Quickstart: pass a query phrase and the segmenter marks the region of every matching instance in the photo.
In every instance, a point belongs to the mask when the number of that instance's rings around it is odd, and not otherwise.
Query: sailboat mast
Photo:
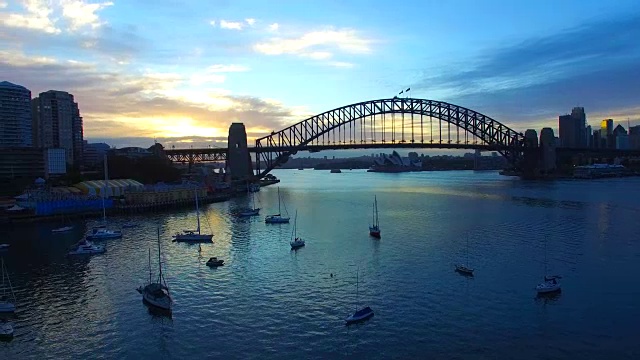
[[[356,312],[358,309],[359,291],[359,268],[357,271],[356,294],[356,302],[355,306],[356,308]]]
[[[105,198],[107,194],[108,182],[108,158],[106,154],[104,156],[104,165],[105,181],[103,189],[102,199],[103,215],[103,221],[106,222],[106,215]]]
[[[280,195],[279,186],[278,189],[278,214],[281,214],[281,208],[280,199]]]
[[[160,229],[159,225],[157,229],[158,247],[158,252],[159,270],[159,278],[158,283],[162,283],[162,278],[163,280],[162,274],[161,259],[160,240]]]
[[[148,251],[148,255],[149,269],[149,283],[151,283],[152,279],[151,259],[151,250],[149,247]]]
[[[198,193],[198,189],[196,185],[195,192],[196,209],[197,221],[197,231],[199,235],[200,233],[200,223],[199,212]]]
[[[544,255],[544,275],[546,279],[547,271],[547,239],[545,236],[545,243],[544,241],[545,247],[544,245],[545,250]]]
[[[377,196],[374,196],[375,208],[375,214],[376,228],[379,228],[379,218],[378,213],[377,200]]]

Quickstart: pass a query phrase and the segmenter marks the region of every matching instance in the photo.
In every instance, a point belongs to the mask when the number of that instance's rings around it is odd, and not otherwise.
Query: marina
[[[201,207],[203,226],[212,228],[213,242],[197,244],[171,242],[171,235],[196,222],[196,207],[182,211],[141,216],[109,216],[109,225],[115,229],[133,221],[139,226],[122,230],[122,240],[100,241],[106,252],[93,256],[66,257],[67,249],[102,221],[73,222],[74,230],[51,237],[51,231],[59,223],[1,230],[10,247],[5,254],[6,267],[17,295],[16,310],[21,316],[11,319],[13,339],[0,345],[0,355],[18,354],[85,357],[98,350],[110,357],[164,354],[155,344],[164,341],[174,357],[187,357],[193,354],[238,357],[259,353],[270,343],[270,354],[283,358],[348,357],[413,357],[420,353],[433,355],[455,353],[467,356],[483,351],[495,357],[508,357],[514,351],[507,347],[495,348],[496,342],[520,343],[530,347],[545,343],[544,352],[532,350],[532,357],[566,352],[598,359],[622,354],[619,343],[632,350],[636,345],[630,334],[637,311],[631,296],[616,298],[616,312],[609,308],[608,293],[630,294],[635,290],[619,284],[620,269],[632,269],[638,244],[630,242],[617,249],[607,244],[621,244],[618,235],[633,231],[626,222],[633,216],[629,197],[605,197],[598,182],[585,182],[573,192],[567,183],[558,182],[551,198],[546,185],[532,188],[493,173],[449,172],[446,177],[424,173],[384,174],[355,170],[338,177],[328,172],[301,172],[305,176],[285,177],[279,192],[276,187],[263,189],[254,195],[266,209],[276,209],[279,199],[299,214],[290,224],[266,224],[258,217],[237,218],[232,211],[251,203],[248,196]],[[133,290],[149,280],[149,250],[158,248],[158,229],[161,249],[159,260],[151,260],[151,270],[160,262],[172,299],[171,318],[141,304],[141,294]],[[563,274],[563,293],[538,298],[535,285],[552,274]],[[364,227],[372,222],[372,200],[377,200],[385,232],[383,240],[371,238]],[[605,331],[619,340],[610,341],[597,325],[600,318],[582,316],[593,306],[617,324]],[[463,260],[462,265],[472,264],[477,274],[473,277],[456,276],[450,264]],[[634,178],[613,179],[622,194],[638,186]],[[187,334],[200,333],[217,338],[215,347],[205,342],[193,344]],[[302,250],[290,251],[292,235],[308,242]],[[459,343],[460,332],[474,332],[472,345]],[[597,231],[603,206],[610,210],[602,232]],[[606,280],[599,289],[588,285],[595,274]],[[548,272],[544,270],[545,240],[541,234],[547,234]],[[593,340],[592,345],[568,340],[574,336]],[[46,331],[58,333],[52,339],[39,335]],[[259,310],[262,316],[247,315],[249,309]],[[481,207],[483,217],[470,216]],[[418,344],[413,347],[401,346],[404,342]],[[291,346],[281,342],[286,334]],[[367,319],[359,325],[343,325]],[[520,336],[509,331],[517,326]],[[246,330],[273,329],[268,332]]]

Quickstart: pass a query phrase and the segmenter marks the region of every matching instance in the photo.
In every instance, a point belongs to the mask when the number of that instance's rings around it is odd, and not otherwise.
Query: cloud
[[[244,20],[247,22],[246,23],[250,26],[253,26],[255,24],[256,20],[252,18],[248,18]]]
[[[97,12],[113,4],[112,2],[92,3],[88,3],[83,0],[54,0],[50,1],[42,0],[20,0],[22,11],[20,12],[0,13],[0,25],[12,28],[21,28],[39,31],[49,34],[58,34],[62,32],[64,27],[68,32],[74,32],[85,28],[92,29],[96,29],[106,23],[100,19]]]
[[[279,29],[279,25],[278,23],[274,23],[269,25],[268,29],[273,32],[277,31]]]
[[[21,4],[24,9],[24,13],[0,13],[0,24],[1,24],[7,27],[22,28],[41,31],[51,34],[56,34],[61,32],[61,30],[55,26],[54,22],[50,17],[53,11],[45,0],[24,0]]]
[[[8,7],[8,3],[4,1],[0,1],[0,9]]]
[[[94,29],[104,24],[100,19],[96,12],[113,5],[113,2],[93,3],[87,3],[81,0],[61,0],[62,12],[63,16],[70,22],[69,29],[73,31],[77,30],[85,26],[89,26],[90,28]]]
[[[328,63],[329,67],[330,66],[341,68],[353,68],[354,66],[354,64],[346,62],[337,61],[333,61]]]
[[[223,20],[220,20],[220,27],[224,29],[238,30],[242,30],[244,25],[242,22],[235,22]]]
[[[325,53],[324,58],[331,57],[326,55],[338,51],[350,54],[366,54],[372,51],[371,46],[373,41],[362,37],[354,30],[350,29],[328,29],[326,30],[308,32],[299,36],[285,38],[275,37],[263,42],[258,43],[253,46],[254,50],[260,53],[268,55],[280,55],[287,54],[301,56],[312,57],[314,53]]]
[[[215,27],[216,25],[216,21],[215,20],[211,20],[209,23],[210,25]]]
[[[637,95],[640,91],[640,85],[635,79],[640,78],[640,71],[637,65],[640,61],[640,16],[631,16],[590,23],[549,36],[532,38],[513,44],[487,50],[479,57],[439,69],[424,70],[428,74],[418,83],[411,85],[414,90],[444,95],[444,99],[479,110],[497,119],[502,118],[512,122],[523,122],[557,124],[557,116],[565,113],[578,104],[595,113],[615,112],[619,109],[637,106]]]
[[[217,64],[209,67],[207,69],[208,72],[245,72],[250,70],[248,67],[241,65],[232,64],[228,65]]]
[[[30,89],[35,97],[41,92],[52,89],[64,90],[74,94],[84,120],[85,138],[118,138],[124,136],[143,138],[204,137],[211,138],[226,135],[228,127],[232,122],[244,122],[251,134],[267,134],[273,129],[278,129],[300,120],[299,111],[274,101],[247,96],[235,95],[224,89],[205,89],[192,86],[190,75],[149,70],[124,74],[118,67],[108,67],[101,63],[84,62],[72,59],[59,59],[22,53],[17,51],[0,50],[0,73],[9,75],[5,80],[20,84]],[[249,69],[240,65],[218,65],[210,66],[207,76],[220,75]],[[215,77],[207,77],[211,82]]]

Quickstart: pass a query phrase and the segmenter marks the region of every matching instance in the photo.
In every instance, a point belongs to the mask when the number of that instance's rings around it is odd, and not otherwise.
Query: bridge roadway
[[[344,144],[314,145],[273,147],[249,147],[248,151],[252,153],[263,152],[281,152],[288,151],[294,153],[300,151],[308,151],[313,153],[325,150],[370,149],[456,149],[469,150],[496,151],[503,150],[504,146],[497,145],[475,144],[437,143],[398,142],[394,143],[389,142],[383,143],[379,142],[377,143],[368,143],[358,144],[354,143]],[[210,148],[190,149],[175,149],[165,150],[165,153],[172,162],[189,163],[226,161],[228,152],[228,148]],[[583,154],[587,156],[598,157],[619,157],[640,156],[640,150],[599,149],[591,148],[556,148],[557,155],[572,155]]]
[[[286,146],[258,147],[248,147],[249,153],[268,152],[289,152],[308,151],[313,153],[322,151],[331,150],[366,149],[457,149],[468,150],[497,151],[506,149],[509,147],[498,145],[474,144],[468,144],[451,142],[443,143],[425,143],[400,141],[402,142],[368,143],[358,143],[316,145]],[[197,162],[210,162],[225,161],[227,158],[228,148],[210,148],[190,149],[175,149],[165,150],[165,153],[172,162],[192,163]]]

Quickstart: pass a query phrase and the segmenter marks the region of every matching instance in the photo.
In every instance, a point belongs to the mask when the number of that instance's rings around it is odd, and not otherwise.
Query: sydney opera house
[[[422,162],[419,160],[413,160],[409,158],[403,158],[395,151],[389,155],[383,154],[379,157],[374,159],[374,163],[372,167],[367,172],[400,172],[417,171],[421,170],[422,166]]]

